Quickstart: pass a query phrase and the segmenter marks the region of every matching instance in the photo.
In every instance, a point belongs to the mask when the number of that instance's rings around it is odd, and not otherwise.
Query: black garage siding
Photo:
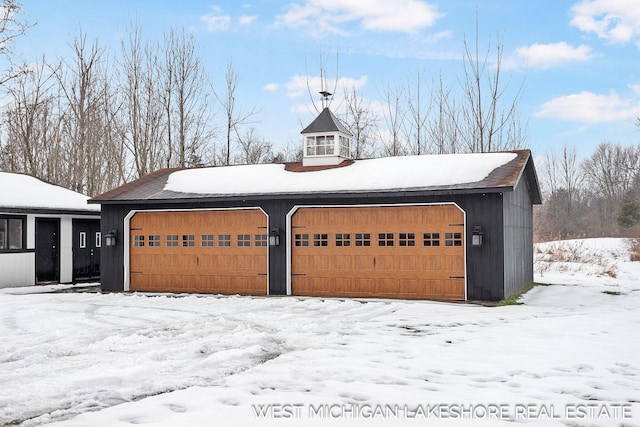
[[[513,192],[505,193],[504,200],[504,292],[503,298],[507,298],[517,293],[533,281],[533,213],[526,178],[522,178]]]

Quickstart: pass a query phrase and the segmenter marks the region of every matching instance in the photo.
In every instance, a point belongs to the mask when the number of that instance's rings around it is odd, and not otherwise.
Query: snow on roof
[[[421,189],[429,187],[457,185],[481,181],[493,171],[518,157],[516,153],[506,153],[481,153],[409,156],[359,160],[348,166],[309,172],[293,172],[285,170],[285,165],[277,164],[270,164],[218,167],[184,170],[171,173],[163,190],[181,193],[223,195],[279,194],[374,191]]]
[[[65,210],[78,210],[99,212],[101,207],[87,204],[88,197],[82,194],[51,184],[47,183],[29,175],[13,173],[0,172],[0,208],[15,208]]]

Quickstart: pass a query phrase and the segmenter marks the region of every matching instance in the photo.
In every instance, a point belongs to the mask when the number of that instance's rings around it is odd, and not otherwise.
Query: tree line
[[[640,197],[640,145],[632,146],[624,146],[610,142],[602,142],[589,157],[581,161],[577,157],[575,148],[565,146],[560,153],[546,153],[538,170],[544,189],[544,204],[535,210],[535,233],[538,240],[553,240],[575,238],[607,236],[628,236],[637,237],[640,233],[640,205],[638,201]]]
[[[231,61],[226,65],[224,86],[215,88],[201,59],[194,35],[172,28],[159,40],[146,39],[138,23],[131,23],[117,48],[104,47],[81,30],[69,43],[69,52],[65,57],[52,59],[43,55],[39,60],[5,73],[0,85],[6,95],[0,118],[0,170],[26,173],[91,196],[100,193],[164,167],[184,167],[292,161],[301,159],[302,143],[288,143],[275,152],[272,142],[259,135],[259,107],[244,107],[238,99],[239,74]],[[526,128],[519,119],[517,110],[520,94],[508,99],[500,73],[501,46],[480,52],[476,33],[475,43],[464,43],[464,76],[455,97],[442,80],[428,82],[423,71],[404,81],[385,85],[380,91],[380,101],[366,100],[354,86],[335,96],[338,113],[353,134],[352,156],[362,158],[413,154],[493,151],[526,146]],[[6,12],[0,31],[5,40],[0,46],[9,48],[12,40],[25,34],[30,25],[19,19],[20,4],[14,0],[2,0]],[[14,60],[12,52],[6,51],[5,59]]]

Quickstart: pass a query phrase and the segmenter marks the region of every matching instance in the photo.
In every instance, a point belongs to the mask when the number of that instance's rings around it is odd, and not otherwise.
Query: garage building
[[[533,280],[533,239],[532,206],[542,201],[530,150],[487,153],[410,156],[363,160],[350,160],[348,150],[350,134],[328,108],[324,110],[304,132],[304,155],[302,163],[250,165],[189,169],[163,169],[90,200],[102,205],[101,225],[106,245],[102,251],[102,288],[108,291],[184,292],[260,295],[299,295],[333,297],[370,297],[461,300],[498,300],[511,296]]]

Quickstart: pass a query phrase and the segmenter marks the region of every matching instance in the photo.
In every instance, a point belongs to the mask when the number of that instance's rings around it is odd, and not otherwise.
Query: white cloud
[[[516,59],[511,61],[507,64],[507,68],[514,68],[519,65],[533,68],[546,69],[566,64],[572,62],[589,60],[593,58],[592,49],[586,45],[581,45],[577,47],[572,46],[563,41],[558,43],[542,44],[534,44],[530,46],[523,46],[516,49]]]
[[[313,29],[315,35],[319,36],[329,33],[345,34],[345,30],[340,26],[346,23],[357,22],[363,29],[373,31],[404,32],[411,33],[416,32],[433,25],[443,14],[439,13],[436,6],[421,0],[398,0],[394,1],[382,0],[307,0],[302,4],[291,4],[287,12],[277,17],[276,24],[292,27],[308,27]]]
[[[640,39],[640,3],[636,0],[581,0],[572,7],[573,18],[570,23],[574,26],[585,32],[593,32],[600,38],[604,39],[612,43],[626,43]]]
[[[243,15],[239,17],[239,23],[242,25],[247,25],[251,24],[256,21],[257,17],[257,15]]]
[[[321,76],[304,76],[299,74],[292,77],[285,85],[287,92],[287,96],[290,98],[296,98],[308,94],[309,88],[314,95],[321,90],[322,85]],[[343,77],[339,78],[336,85],[335,80],[329,79],[327,82],[328,86],[327,90],[332,91],[336,87],[336,96],[342,96],[342,92],[346,89],[355,88],[360,88],[367,84],[368,78],[365,74],[358,79],[347,77]]]
[[[614,90],[608,95],[597,94],[586,91],[580,93],[564,96],[553,99],[543,104],[540,110],[533,115],[537,117],[585,123],[595,123],[610,122],[633,119],[640,115],[640,106],[637,100],[631,99],[622,99]]]
[[[231,17],[227,15],[222,15],[220,8],[214,6],[214,12],[206,15],[201,16],[201,20],[205,23],[207,27],[207,31],[212,32],[219,31],[223,31],[228,30]]]
[[[268,91],[273,92],[277,91],[279,88],[279,84],[275,83],[267,83],[263,88],[263,89]]]

